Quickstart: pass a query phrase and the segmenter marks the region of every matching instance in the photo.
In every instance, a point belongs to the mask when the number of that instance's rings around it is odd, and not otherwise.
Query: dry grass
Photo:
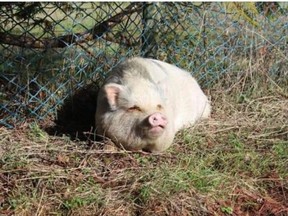
[[[83,140],[72,140],[64,135],[60,137],[49,135],[36,124],[25,124],[13,130],[0,128],[0,215],[7,215],[284,215],[288,214],[288,116],[288,99],[284,90],[279,93],[279,89],[272,85],[253,87],[245,83],[246,89],[242,90],[243,85],[239,84],[228,90],[218,86],[210,90],[214,108],[211,120],[201,122],[192,128],[180,131],[173,146],[167,152],[160,154],[149,154],[141,152],[128,152],[106,147],[101,143],[93,140],[92,135]]]

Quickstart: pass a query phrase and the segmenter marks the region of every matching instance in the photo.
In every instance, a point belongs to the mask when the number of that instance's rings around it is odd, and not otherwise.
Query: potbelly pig
[[[209,101],[194,78],[187,72],[177,67],[159,60],[138,57],[134,57],[126,60],[114,68],[111,73],[105,81],[98,94],[96,113],[95,118],[97,134],[109,138],[117,145],[128,150],[142,150],[152,152],[160,152],[165,150],[172,145],[176,132],[182,128],[190,126],[196,123],[199,119],[208,117],[211,109]]]

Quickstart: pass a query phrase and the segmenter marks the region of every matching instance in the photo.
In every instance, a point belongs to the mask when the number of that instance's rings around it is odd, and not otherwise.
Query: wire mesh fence
[[[161,3],[127,2],[123,3],[77,2],[48,3],[23,2],[19,3],[0,3],[0,63],[0,125],[10,127],[29,118],[37,120],[54,117],[66,98],[85,86],[97,86],[113,68],[127,57],[136,56],[151,57],[169,62],[189,71],[197,78],[202,86],[209,87],[219,80],[226,78],[236,83],[245,74],[252,75],[260,71],[270,77],[277,83],[288,84],[287,55],[288,32],[287,3],[193,3],[189,2],[181,3]]]

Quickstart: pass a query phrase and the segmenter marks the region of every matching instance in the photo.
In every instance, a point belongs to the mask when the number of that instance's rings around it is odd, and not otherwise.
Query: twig
[[[285,124],[282,130],[282,128],[279,130],[278,131],[274,131],[267,133],[256,135],[251,135],[246,138],[251,139],[253,139],[258,138],[271,136],[271,135],[275,134],[279,136],[283,135],[288,134],[288,131],[286,131],[282,132],[282,131],[285,127]],[[280,133],[281,132],[283,133]]]
[[[216,133],[223,132],[235,129],[239,129],[239,127],[237,126],[232,126],[234,127],[230,127],[222,129],[212,132],[211,133],[215,134]]]
[[[45,190],[45,188],[43,188],[40,199],[37,209],[36,214],[36,216],[39,215],[41,215],[41,208],[42,210],[41,206],[44,194]]]

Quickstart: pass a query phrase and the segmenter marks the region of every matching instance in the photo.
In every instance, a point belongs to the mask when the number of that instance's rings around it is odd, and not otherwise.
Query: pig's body
[[[180,129],[192,125],[201,118],[207,118],[210,113],[210,105],[208,99],[200,88],[195,79],[187,72],[177,67],[161,61],[137,57],[126,60],[114,69],[99,92],[97,104],[96,117],[96,127],[97,133],[110,138],[117,144],[129,150],[147,150],[153,152],[166,150],[172,144],[175,134]]]

